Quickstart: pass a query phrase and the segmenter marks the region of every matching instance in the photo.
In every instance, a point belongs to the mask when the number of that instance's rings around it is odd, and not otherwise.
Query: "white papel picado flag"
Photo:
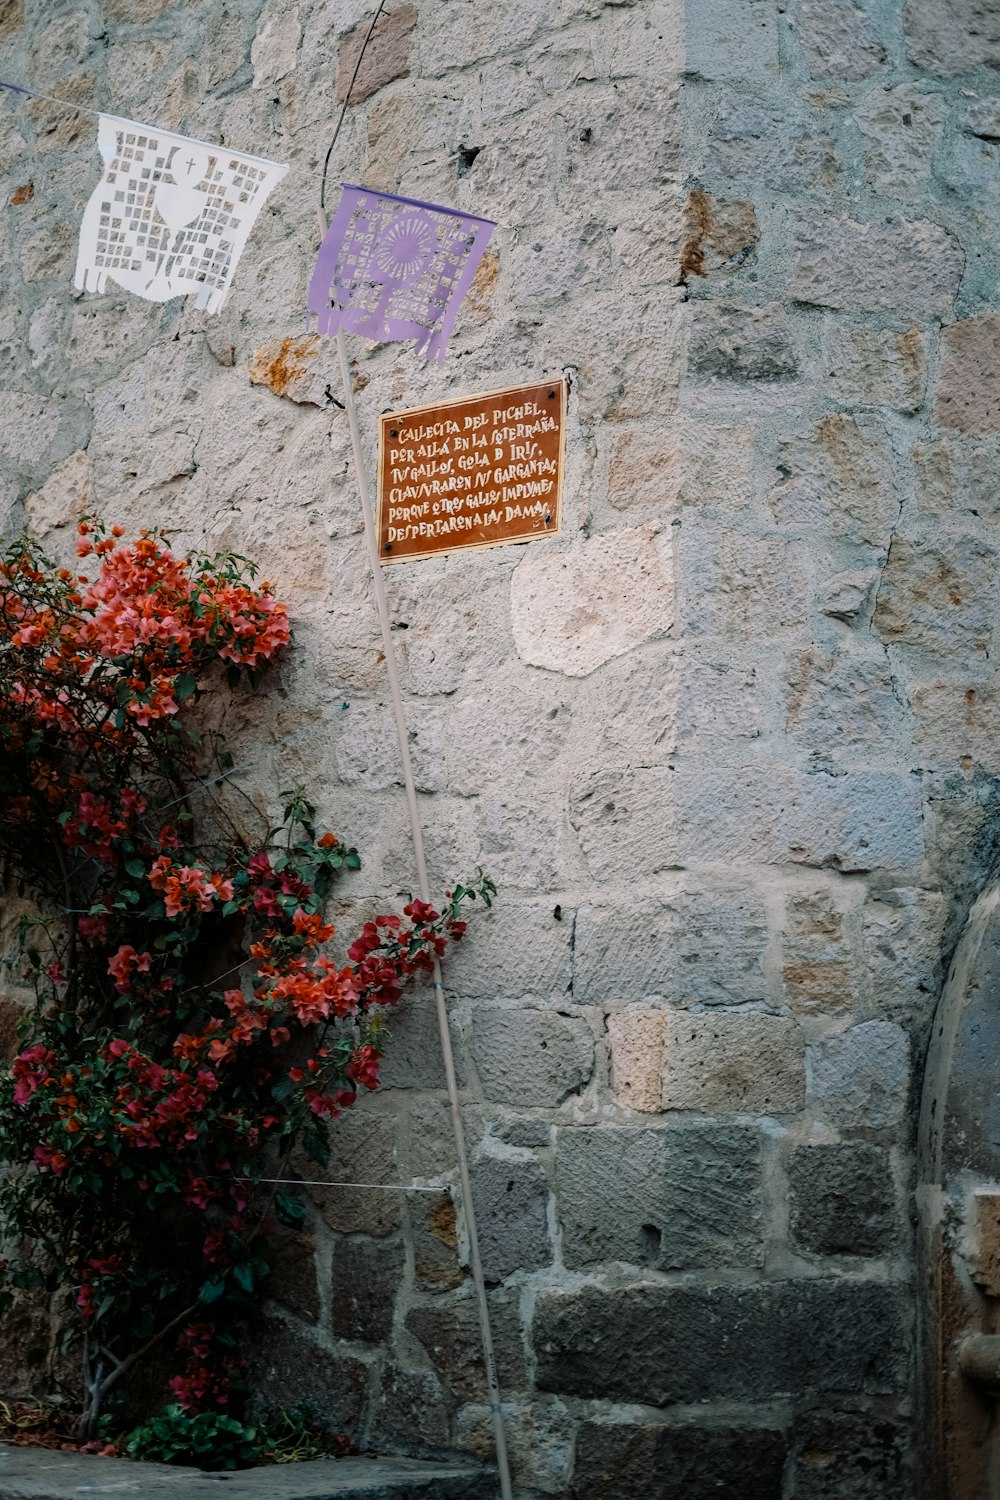
[[[154,302],[197,292],[197,308],[216,314],[221,308],[247,238],[269,194],[288,168],[270,161],[113,116],[99,116],[98,145],[105,168],[83,215],[75,277],[76,288],[101,293],[107,281]]]

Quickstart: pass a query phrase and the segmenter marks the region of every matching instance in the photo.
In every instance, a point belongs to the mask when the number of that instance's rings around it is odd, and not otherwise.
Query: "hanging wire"
[[[325,197],[327,177],[332,154],[344,120],[354,86],[359,73],[364,55],[385,5],[385,0],[380,1],[359,54],[324,162],[321,179],[320,198],[320,206],[325,222],[326,216],[326,206]]]

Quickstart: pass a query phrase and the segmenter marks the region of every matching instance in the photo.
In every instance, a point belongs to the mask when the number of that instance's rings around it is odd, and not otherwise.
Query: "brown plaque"
[[[566,394],[565,382],[558,379],[381,416],[379,449],[378,524],[380,559],[386,564],[431,556],[461,548],[495,546],[554,534],[560,531]]]

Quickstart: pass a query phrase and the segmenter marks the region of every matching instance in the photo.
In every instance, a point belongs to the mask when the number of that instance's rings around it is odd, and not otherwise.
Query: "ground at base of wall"
[[[261,1467],[233,1473],[207,1473],[194,1469],[40,1450],[0,1446],[0,1500],[69,1500],[106,1493],[138,1500],[492,1500],[497,1488],[496,1476],[475,1465],[405,1459],[360,1457]]]

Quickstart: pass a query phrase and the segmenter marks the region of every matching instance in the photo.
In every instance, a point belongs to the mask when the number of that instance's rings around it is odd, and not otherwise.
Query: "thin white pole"
[[[407,728],[395,658],[386,593],[381,568],[367,473],[362,455],[358,422],[344,332],[339,330],[336,341],[374,587],[402,765],[421,899],[431,902],[421,826],[412,769]],[[459,1099],[440,964],[435,957],[433,975],[438,1024],[458,1162],[462,1200],[470,1248],[470,1261],[477,1300],[486,1378],[493,1426],[502,1500],[512,1500],[512,1490],[487,1297],[481,1261]]]

